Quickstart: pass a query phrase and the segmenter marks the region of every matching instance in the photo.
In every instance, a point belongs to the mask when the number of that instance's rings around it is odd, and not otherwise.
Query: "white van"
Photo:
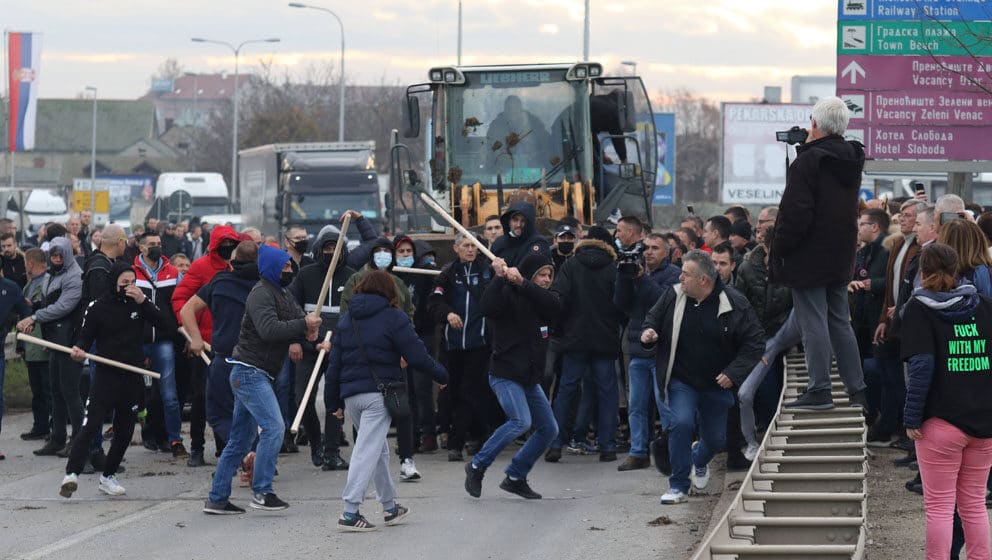
[[[180,190],[188,192],[193,200],[192,216],[201,216],[213,214],[228,214],[230,207],[230,202],[228,189],[221,173],[161,173],[157,180],[155,193],[156,197],[166,203],[167,209],[169,197],[175,192]]]
[[[64,197],[56,191],[46,190],[33,190],[24,194],[25,201],[24,206],[24,226],[34,233],[40,226],[49,222],[66,223],[69,218],[68,208]],[[6,217],[19,223],[18,193],[12,193],[8,199]]]

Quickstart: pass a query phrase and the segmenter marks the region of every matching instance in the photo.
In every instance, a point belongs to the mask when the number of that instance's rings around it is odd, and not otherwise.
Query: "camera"
[[[776,131],[776,141],[783,142],[789,144],[801,144],[805,143],[808,136],[808,131],[798,126],[794,126],[786,131]]]
[[[636,242],[631,248],[627,249],[620,248],[617,250],[618,264],[618,273],[623,276],[629,278],[635,278],[639,273],[640,269],[645,266],[643,253],[646,247],[640,242]]]

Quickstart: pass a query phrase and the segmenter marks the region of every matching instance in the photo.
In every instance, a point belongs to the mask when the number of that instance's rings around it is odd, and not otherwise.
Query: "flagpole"
[[[5,28],[4,33],[3,47],[4,51],[3,63],[4,65],[4,84],[7,106],[6,132],[4,141],[7,145],[9,177],[11,192],[15,185],[13,161],[13,151],[9,144],[11,121],[10,115],[12,109],[10,95],[10,74],[8,52],[9,33]]]

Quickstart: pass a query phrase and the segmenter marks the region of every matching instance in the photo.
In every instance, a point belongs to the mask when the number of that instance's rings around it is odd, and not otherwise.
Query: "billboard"
[[[95,223],[120,222],[129,222],[132,205],[132,201],[151,202],[154,198],[155,177],[146,175],[107,175],[97,177],[95,198],[96,206],[93,218]],[[73,180],[73,199],[75,212],[90,208],[90,178],[78,178]]]
[[[653,199],[653,205],[662,206],[670,206],[675,204],[675,180],[676,176],[675,165],[675,113],[655,113],[654,118],[657,140],[657,170],[655,178],[655,187]]]
[[[727,204],[773,204],[778,203],[785,188],[786,172],[786,158],[795,158],[795,150],[776,140],[775,131],[783,131],[795,126],[808,127],[812,106],[807,104],[779,104],[723,103],[722,108],[721,179],[721,202]]]

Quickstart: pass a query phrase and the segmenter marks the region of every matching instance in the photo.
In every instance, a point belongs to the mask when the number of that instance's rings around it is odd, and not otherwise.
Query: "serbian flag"
[[[33,150],[35,141],[35,130],[38,94],[38,79],[40,64],[41,33],[32,33],[10,32],[8,36],[9,102],[9,148],[11,152]]]

